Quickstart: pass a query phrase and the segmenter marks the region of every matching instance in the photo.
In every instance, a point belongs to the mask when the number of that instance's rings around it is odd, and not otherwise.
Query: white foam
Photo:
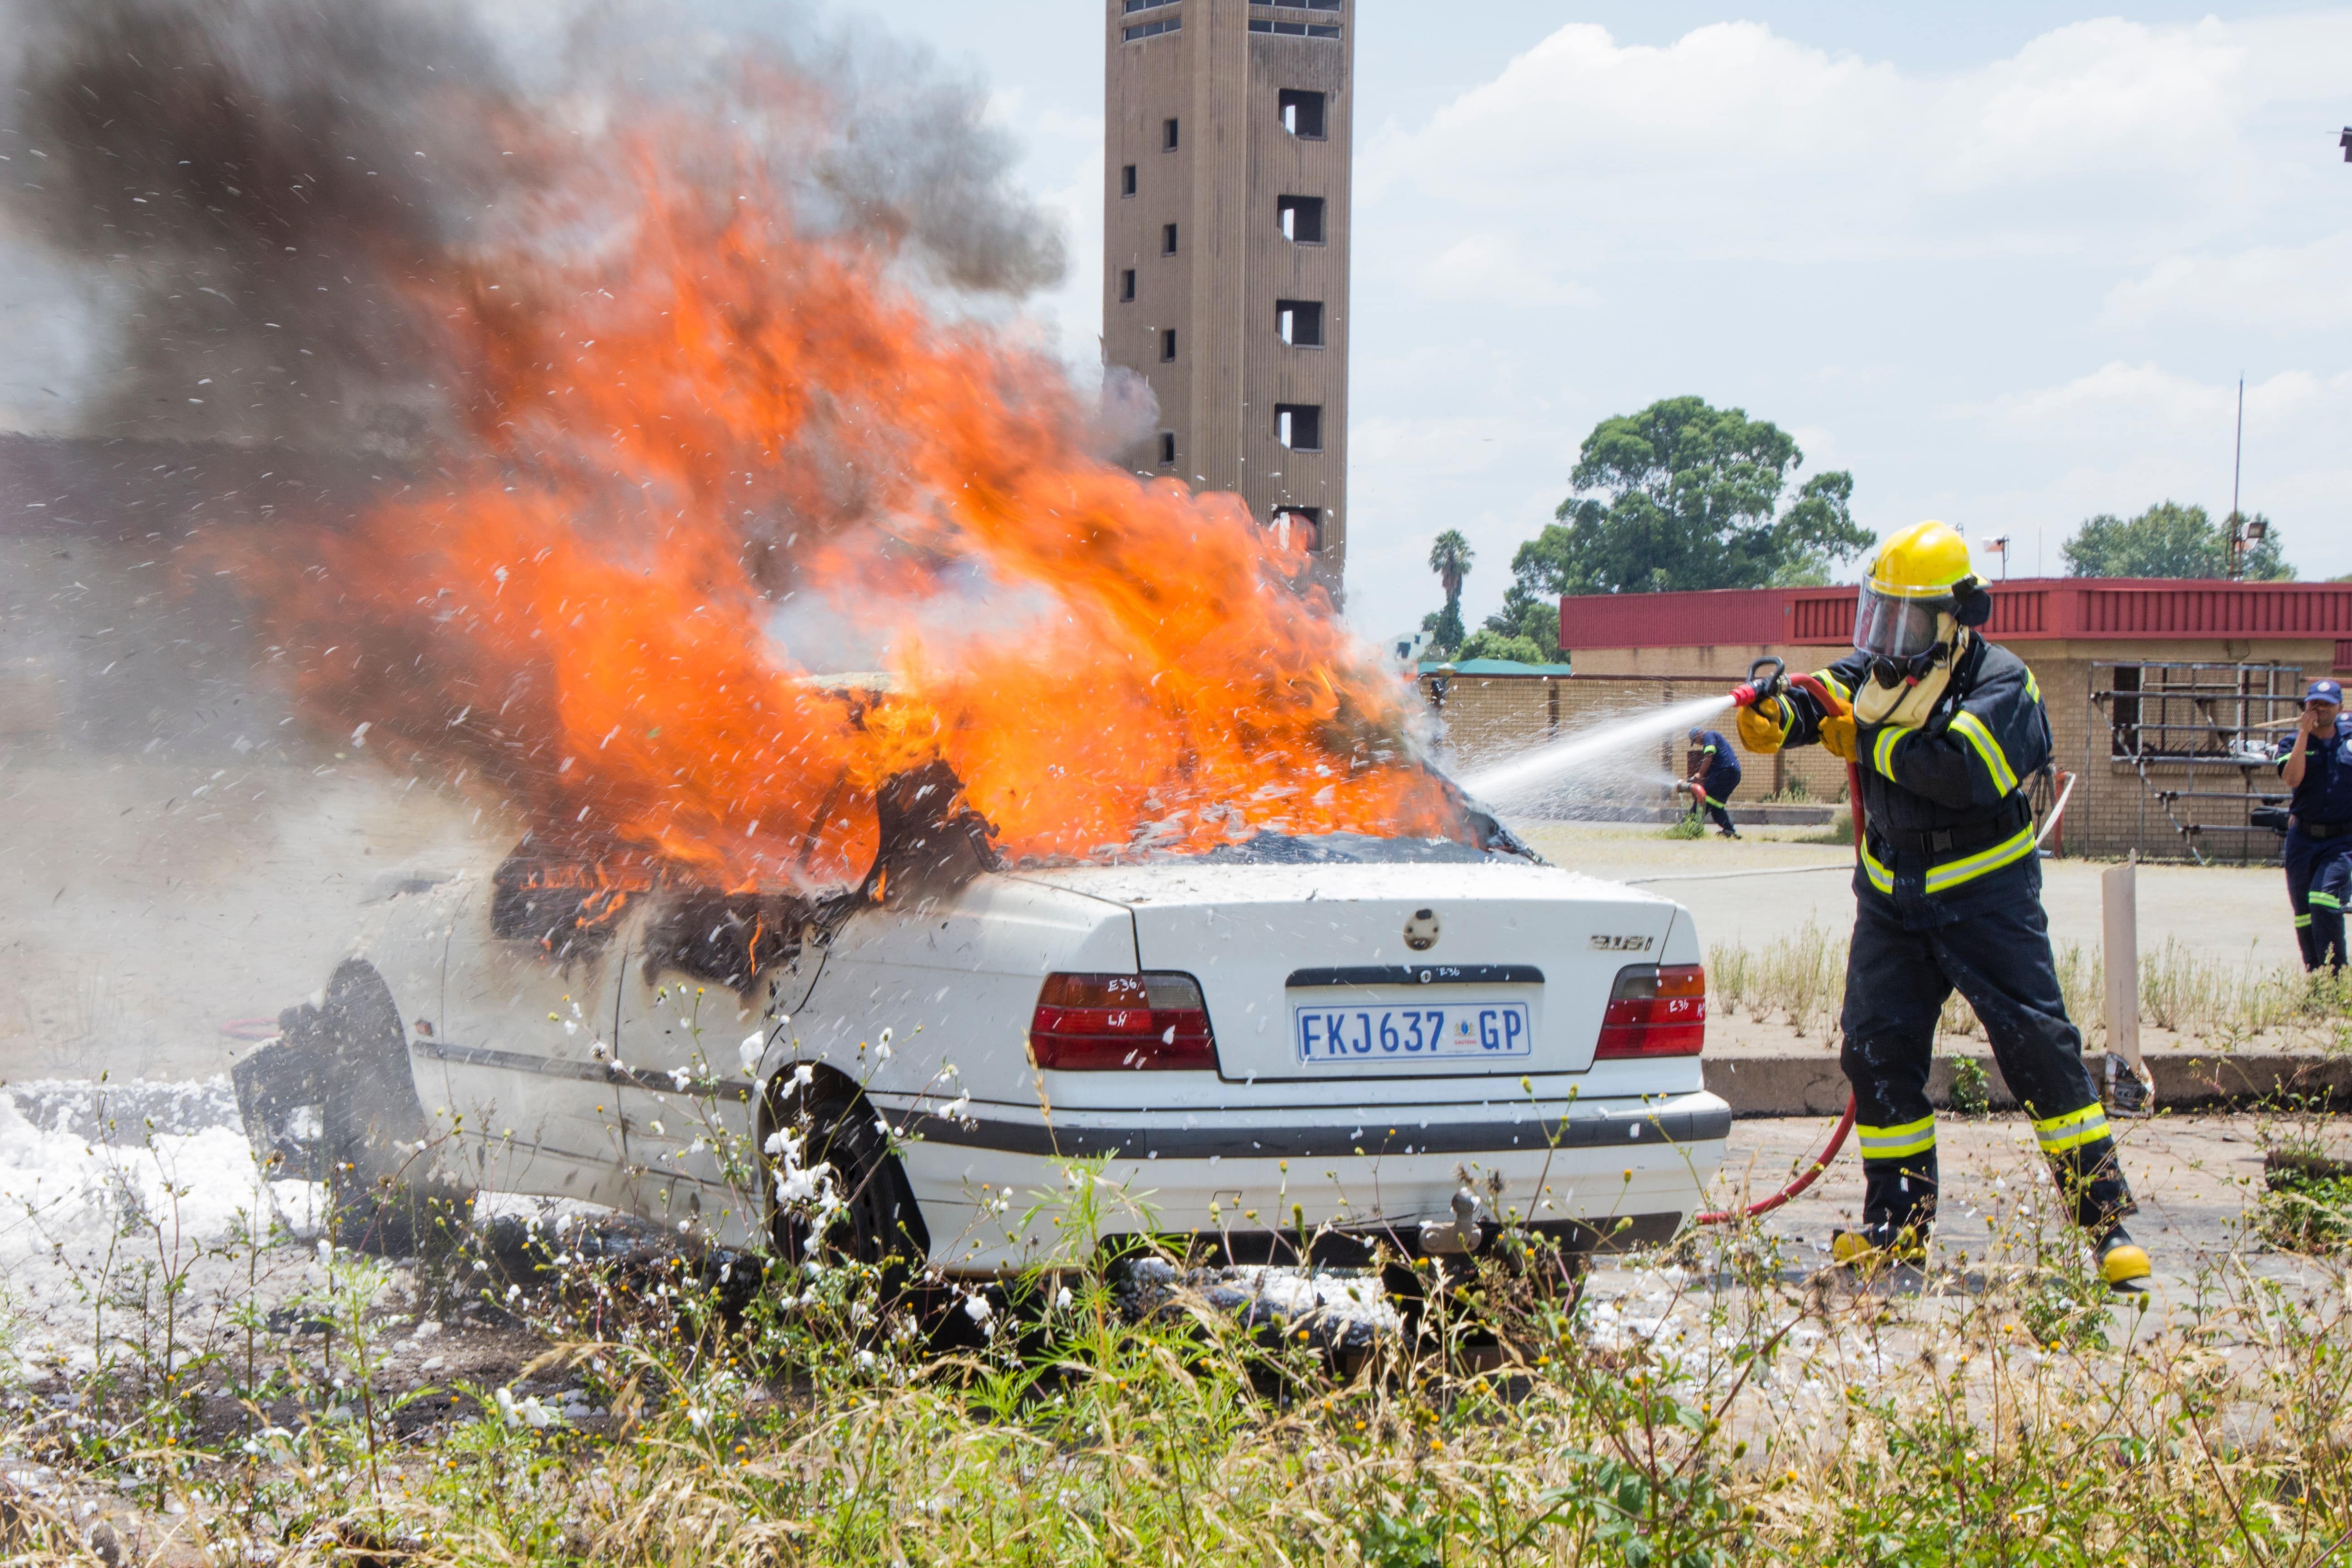
[[[241,1128],[221,1122],[184,1131],[116,1131],[116,1136],[138,1136],[137,1142],[109,1143],[75,1128],[74,1118],[59,1113],[47,1127],[26,1116],[13,1094],[0,1094],[0,1268],[47,1253],[59,1245],[81,1246],[99,1241],[127,1220],[142,1221],[185,1252],[266,1226],[272,1203]]]

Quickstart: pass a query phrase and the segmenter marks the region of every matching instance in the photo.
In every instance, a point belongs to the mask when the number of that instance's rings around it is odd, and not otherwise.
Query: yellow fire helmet
[[[1853,633],[1853,647],[1875,659],[1907,665],[1930,654],[1944,640],[1943,614],[1951,613],[1959,626],[1981,625],[1990,614],[1990,603],[1973,570],[1964,537],[1942,521],[1927,521],[1910,525],[1889,539],[1875,558],[1860,591]]]

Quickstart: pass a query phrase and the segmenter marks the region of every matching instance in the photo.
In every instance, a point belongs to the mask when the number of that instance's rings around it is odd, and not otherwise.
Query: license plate
[[[1294,1006],[1294,1035],[1299,1061],[1307,1064],[1421,1058],[1522,1058],[1531,1055],[1532,1038],[1528,1007],[1523,1003],[1452,1002],[1433,1005],[1352,1007]]]

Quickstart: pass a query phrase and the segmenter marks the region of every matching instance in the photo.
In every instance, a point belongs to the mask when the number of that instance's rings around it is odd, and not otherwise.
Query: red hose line
[[[1826,1145],[1803,1172],[1778,1192],[1755,1204],[1722,1210],[1701,1212],[1695,1216],[1696,1225],[1719,1225],[1760,1215],[1785,1205],[1809,1188],[1837,1156],[1855,1123],[1857,1105],[1850,1094],[1848,1105]]]
[[[1759,1216],[1786,1205],[1814,1184],[1838,1154],[1856,1122],[1857,1102],[1851,1093],[1846,1108],[1823,1150],[1801,1173],[1776,1193],[1752,1205],[1696,1214],[1694,1224],[1719,1225]],[[1857,763],[1849,760],[1847,769],[1853,836],[1857,854],[1862,848],[1864,827]],[[1789,684],[1808,691],[1830,713],[1843,713],[1844,708],[1813,675],[1798,675],[1786,678]]]

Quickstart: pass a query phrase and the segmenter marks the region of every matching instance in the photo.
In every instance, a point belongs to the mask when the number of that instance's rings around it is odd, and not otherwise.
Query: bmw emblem
[[[1435,946],[1440,933],[1440,923],[1434,910],[1422,909],[1415,911],[1405,923],[1403,930],[1404,940],[1408,948],[1414,952],[1425,952]]]

